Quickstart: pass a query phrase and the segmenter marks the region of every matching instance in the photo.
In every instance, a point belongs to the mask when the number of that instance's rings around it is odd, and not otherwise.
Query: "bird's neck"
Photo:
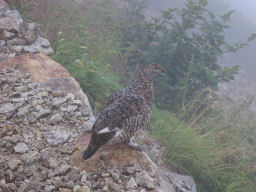
[[[134,81],[133,87],[137,87],[138,89],[145,90],[149,90],[153,89],[153,82],[154,78],[152,76],[142,73],[135,82]]]
[[[152,108],[154,99],[154,88],[153,83],[154,77],[150,76],[148,76],[142,73],[138,78],[131,86],[132,87],[132,91],[144,97],[148,106]]]

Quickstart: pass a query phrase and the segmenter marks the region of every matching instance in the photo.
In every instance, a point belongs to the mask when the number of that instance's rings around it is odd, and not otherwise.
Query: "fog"
[[[233,9],[240,11],[243,15],[244,16],[250,21],[256,24],[256,1],[254,0],[225,0],[230,6]]]
[[[208,3],[210,8],[215,8],[215,11],[220,12],[224,12],[228,10],[237,10],[237,12],[241,12],[243,16],[247,18],[250,21],[256,23],[256,1],[254,0],[209,0]],[[168,7],[182,7],[184,4],[185,0],[149,0],[149,6],[152,12],[155,12],[155,15],[160,10],[164,9]],[[219,4],[220,5],[226,4],[228,6],[215,6]],[[217,3],[220,2],[222,3]]]
[[[231,10],[236,10],[236,12],[232,14],[230,23],[231,28],[225,31],[225,36],[227,41],[231,43],[238,43],[245,42],[252,33],[256,33],[256,0],[208,0],[208,4],[207,8],[213,12],[217,15],[221,15]],[[224,55],[220,60],[220,65],[226,65],[230,66],[239,65],[242,73],[246,75],[243,76],[249,81],[256,81],[256,56],[255,52],[256,48],[256,39],[246,47],[238,51],[237,53]],[[169,7],[174,7],[179,8],[183,7],[186,0],[149,0],[148,9],[147,7],[146,15],[151,16],[159,16],[161,10],[165,10]]]

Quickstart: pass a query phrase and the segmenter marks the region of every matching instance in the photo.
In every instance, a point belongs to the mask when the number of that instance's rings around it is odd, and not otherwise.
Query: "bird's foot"
[[[117,144],[124,143],[124,141],[121,141],[123,140],[119,137],[113,137],[110,141],[111,144]]]
[[[101,154],[99,157],[100,163],[101,163],[101,167],[106,168],[104,161],[105,158],[104,155]]]
[[[131,139],[127,144],[134,149],[139,150],[137,151],[142,151],[142,149],[135,141]]]

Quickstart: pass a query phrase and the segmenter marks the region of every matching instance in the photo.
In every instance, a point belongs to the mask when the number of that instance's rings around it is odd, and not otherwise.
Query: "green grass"
[[[80,84],[85,93],[88,95],[90,102],[92,106],[96,111],[99,106],[104,101],[107,96],[117,89],[121,87],[119,84],[119,77],[115,72],[111,70],[109,60],[112,56],[112,50],[114,51],[111,46],[107,47],[95,47],[101,45],[97,41],[97,45],[91,45],[92,36],[93,35],[89,35],[85,38],[82,34],[79,39],[73,40],[69,40],[62,38],[56,43],[55,53],[52,58],[63,65]],[[98,49],[94,51],[92,49]],[[91,39],[87,39],[89,37]]]
[[[219,110],[212,112],[205,112],[204,116],[194,124],[193,119],[185,121],[174,114],[164,110],[154,109],[153,115],[151,119],[151,127],[153,136],[165,144],[165,154],[167,160],[176,171],[193,176],[199,192],[252,192],[256,191],[256,183],[254,182],[256,173],[255,165],[256,155],[255,145],[248,143],[248,137],[256,138],[256,132],[254,128],[249,128],[248,124],[253,124],[253,120],[249,119],[239,120],[242,110],[240,107],[238,111],[233,109],[228,112]],[[237,111],[232,114],[231,111]]]

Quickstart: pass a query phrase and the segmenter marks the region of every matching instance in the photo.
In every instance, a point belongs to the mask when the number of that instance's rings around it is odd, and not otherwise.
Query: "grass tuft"
[[[248,105],[243,104],[235,110],[229,109],[231,111],[217,110],[205,111],[203,117],[194,123],[194,119],[186,120],[180,118],[181,115],[174,114],[165,110],[154,109],[151,121],[151,127],[153,136],[164,143],[166,149],[165,153],[167,161],[180,173],[191,175],[194,179],[197,185],[198,191],[217,192],[252,192],[256,191],[255,175],[256,175],[255,163],[256,155],[255,144],[251,145],[249,141],[256,138],[256,129],[250,128],[249,124],[253,125],[255,120],[242,118],[244,106]]]

